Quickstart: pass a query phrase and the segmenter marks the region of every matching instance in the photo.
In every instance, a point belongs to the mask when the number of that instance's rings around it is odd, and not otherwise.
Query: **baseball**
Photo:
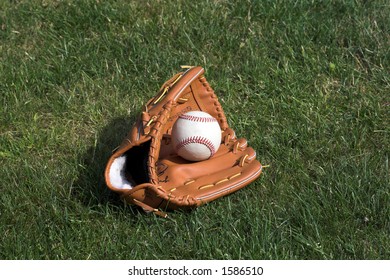
[[[216,153],[221,143],[221,130],[217,120],[209,114],[201,111],[190,111],[180,116],[175,123],[172,129],[172,141],[173,147],[177,154],[187,160],[192,161],[200,161],[208,159]]]

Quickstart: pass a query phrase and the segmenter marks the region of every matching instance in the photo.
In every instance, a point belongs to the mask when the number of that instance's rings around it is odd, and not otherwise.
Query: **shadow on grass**
[[[79,167],[79,175],[77,180],[73,185],[72,193],[75,198],[91,209],[96,209],[100,208],[111,209],[111,212],[121,212],[126,211],[131,216],[135,217],[144,213],[137,207],[129,205],[123,202],[117,194],[109,190],[105,184],[104,173],[107,161],[115,148],[119,145],[130,130],[137,116],[131,117],[120,117],[113,120],[100,131],[97,140],[94,145],[88,148],[84,154],[78,159]]]

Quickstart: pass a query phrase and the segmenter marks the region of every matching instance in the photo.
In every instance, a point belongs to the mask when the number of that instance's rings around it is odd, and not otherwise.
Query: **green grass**
[[[387,1],[239,1],[124,1],[78,1],[21,0],[0,2],[0,192],[0,259],[390,259],[389,115],[390,111],[389,49],[390,43],[390,7]],[[122,140],[145,103],[182,64],[204,66],[207,77],[220,99],[231,126],[254,147],[261,162],[269,166],[257,181],[236,193],[201,207],[190,213],[174,212],[168,220],[144,214],[136,208],[124,204],[104,186],[103,170],[110,153]]]

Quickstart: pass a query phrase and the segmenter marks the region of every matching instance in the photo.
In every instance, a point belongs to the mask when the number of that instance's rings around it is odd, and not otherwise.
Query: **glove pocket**
[[[238,164],[236,156],[230,156],[229,146],[221,146],[216,155],[207,160],[195,162],[188,161],[177,155],[172,155],[168,157],[158,160],[156,164],[157,173],[159,184],[165,189],[173,188],[178,186],[187,185],[194,181],[198,180],[199,178],[213,176],[213,174],[229,169]]]
[[[249,184],[261,175],[262,168],[261,163],[254,159],[256,154],[252,148],[248,148],[246,151],[239,154],[228,153],[222,156],[202,162],[187,164],[172,164],[172,162],[162,161],[165,166],[165,181],[160,183],[163,188],[170,195],[168,196],[175,200],[185,197],[189,197],[194,200],[196,205],[200,205],[231,193]]]

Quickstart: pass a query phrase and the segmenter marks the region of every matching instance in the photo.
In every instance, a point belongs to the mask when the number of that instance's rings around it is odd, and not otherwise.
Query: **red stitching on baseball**
[[[193,136],[184,139],[177,144],[176,146],[176,150],[178,151],[185,146],[192,143],[201,144],[205,145],[210,151],[210,157],[214,155],[216,151],[215,148],[215,147],[212,142],[208,139],[204,137],[198,136]]]
[[[215,118],[211,117],[205,117],[193,116],[184,114],[179,117],[181,119],[183,119],[196,122],[216,122],[217,120]]]

